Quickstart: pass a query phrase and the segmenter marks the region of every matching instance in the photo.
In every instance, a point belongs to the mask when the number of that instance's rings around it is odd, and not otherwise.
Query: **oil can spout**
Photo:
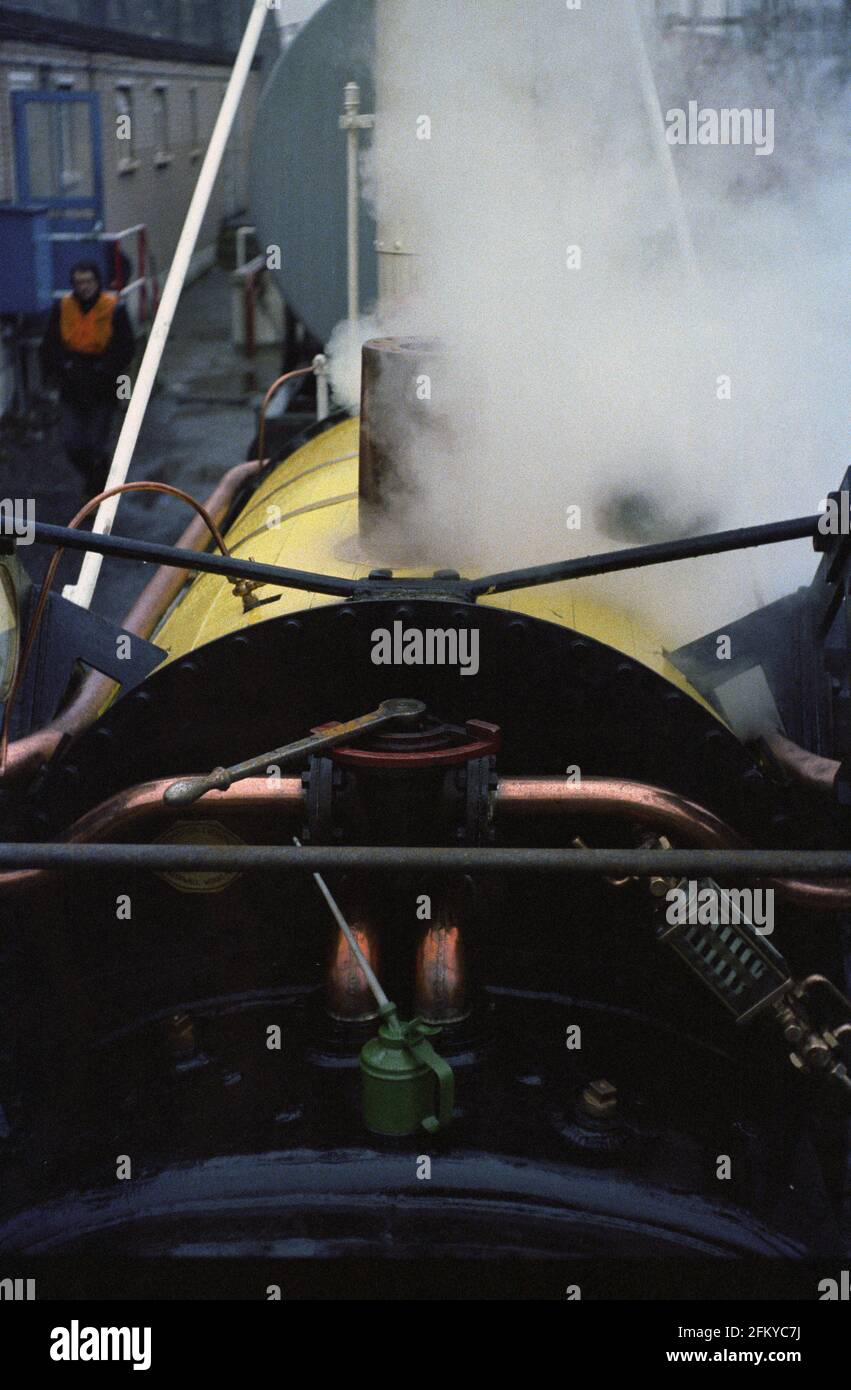
[[[388,1000],[379,1010],[379,1017],[382,1021],[381,1026],[386,1030],[389,1037],[404,1037],[403,1027],[398,1017],[397,1007],[393,1002]]]

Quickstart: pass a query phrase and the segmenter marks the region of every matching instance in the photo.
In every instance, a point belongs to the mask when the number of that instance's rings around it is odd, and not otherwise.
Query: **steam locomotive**
[[[14,705],[2,792],[3,1108],[1,1249],[132,1262],[134,1257],[489,1256],[508,1274],[514,1257],[653,1260],[673,1271],[682,1256],[823,1257],[842,1253],[847,1117],[846,880],[791,876],[796,853],[847,844],[847,784],[842,753],[848,653],[841,628],[847,541],[813,532],[824,553],[812,586],[733,625],[738,663],[765,671],[786,733],[748,747],[717,713],[705,641],[671,654],[611,607],[575,597],[569,565],[474,578],[431,567],[377,567],[368,559],[389,468],[370,409],[367,372],[362,418],[331,416],[270,465],[243,464],[224,479],[207,510],[223,521],[228,559],[212,556],[196,522],[116,634],[99,619],[62,621],[68,603],[52,596]],[[7,668],[34,608],[7,540],[3,564]],[[598,568],[679,556],[694,540],[594,558]],[[672,925],[675,892],[711,894],[717,908]],[[737,891],[757,885],[776,901],[769,930]],[[406,1022],[396,1036],[370,987],[367,966]],[[781,873],[748,872],[746,846],[775,851]],[[683,874],[681,852],[698,850],[715,866]],[[380,634],[394,634],[389,661],[374,660]],[[306,870],[318,866],[336,916]],[[412,345],[381,343],[366,350],[403,355]],[[296,573],[280,563],[295,554],[312,569]],[[754,543],[726,532],[704,544]]]
[[[157,564],[121,629],[27,583],[13,533],[0,536],[0,692],[7,741],[0,781],[0,1253],[71,1259],[93,1290],[179,1296],[182,1263],[192,1266],[188,1297],[208,1286],[260,1298],[275,1276],[247,1287],[244,1269],[286,1267],[296,1288],[316,1269],[327,1290],[369,1262],[371,1287],[428,1287],[429,1268],[449,1272],[454,1291],[528,1292],[534,1265],[550,1297],[680,1296],[685,1274],[691,1295],[759,1297],[773,1289],[809,1299],[849,1254],[848,1138],[851,676],[847,630],[848,532],[812,516],[490,574],[418,554],[403,519],[411,484],[386,422],[431,348],[413,339],[376,339],[364,348],[360,415],[333,414],[281,449],[229,470],[174,548],[34,523],[36,541]],[[733,657],[717,661],[718,630],[675,650],[595,588],[595,576],[727,551],[810,539],[819,553],[811,584],[724,627]],[[265,97],[257,160],[291,224],[288,247],[330,241],[342,224],[343,188],[318,173],[293,200],[287,176],[307,139],[339,162],[339,93],[353,75],[371,104],[369,65],[347,30],[317,42],[361,4],[327,4],[297,43],[303,70],[291,121]],[[299,315],[322,340],[341,315],[330,291],[345,279],[336,242],[337,275],[307,269]],[[776,726],[757,741],[738,736],[728,701],[736,681],[768,692]],[[846,516],[851,474],[829,502]],[[309,197],[326,201],[307,227]]]

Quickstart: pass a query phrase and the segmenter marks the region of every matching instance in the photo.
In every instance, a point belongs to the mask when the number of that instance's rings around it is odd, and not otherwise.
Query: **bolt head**
[[[592,1081],[583,1091],[581,1098],[581,1106],[585,1113],[594,1118],[610,1118],[616,1113],[618,1102],[618,1095],[616,1087],[604,1079]]]

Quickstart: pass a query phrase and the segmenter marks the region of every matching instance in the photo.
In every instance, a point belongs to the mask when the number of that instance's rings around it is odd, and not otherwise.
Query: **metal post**
[[[141,281],[139,295],[139,322],[144,323],[147,319],[147,287],[146,283],[147,267],[147,232],[145,227],[140,227],[137,234],[138,277]]]
[[[125,288],[124,273],[121,257],[121,244],[120,240],[117,236],[113,242],[113,251],[114,269],[116,284],[116,290],[120,297],[121,291]]]
[[[317,399],[317,420],[321,421],[326,419],[330,412],[328,367],[326,355],[318,354],[313,360],[313,366],[316,379]]]
[[[122,485],[126,479],[177,305],[218,173],[269,10],[266,0],[257,0],[253,7],[207,151],[171,266],[118,441],[104,491]],[[90,551],[84,558],[77,584],[65,587],[64,596],[86,608],[90,605],[102,564],[102,555]],[[120,496],[113,496],[102,503],[97,512],[92,529],[95,533],[110,534]]]
[[[236,269],[242,267],[247,261],[246,249],[249,236],[255,233],[256,229],[254,225],[245,224],[237,228],[235,237],[236,259]]]
[[[359,130],[373,128],[374,116],[360,114],[360,89],[357,83],[351,82],[345,85],[343,113],[339,122],[341,129],[347,132],[347,259],[348,319],[353,324],[358,320],[359,312]]]
[[[359,140],[358,129],[353,119],[347,130],[347,263],[348,285],[348,317],[353,323],[359,315],[359,192],[358,169]],[[360,95],[358,84],[350,83],[345,87],[344,102],[344,114],[355,119],[359,113]]]
[[[254,272],[245,275],[243,294],[243,347],[244,355],[248,358],[254,358],[256,354],[256,289]]]

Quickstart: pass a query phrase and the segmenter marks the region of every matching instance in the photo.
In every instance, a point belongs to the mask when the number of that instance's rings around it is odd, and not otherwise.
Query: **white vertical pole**
[[[349,320],[353,325],[359,317],[359,182],[358,175],[360,90],[357,83],[347,83],[344,92],[344,120],[347,134],[347,259],[348,315]]]
[[[328,367],[326,355],[318,354],[313,360],[312,364],[315,372],[317,393],[317,420],[322,421],[326,419],[330,412]]]
[[[159,307],[143,357],[129,407],[125,416],[104,490],[123,484],[126,479],[178,301],[219,170],[225,149],[251,69],[266,18],[271,9],[267,0],[255,1],[210,141],[166,282]],[[64,595],[87,609],[90,604],[103,562],[102,554],[86,552],[77,584],[65,588]],[[95,534],[110,534],[119,500],[117,495],[104,501],[97,511],[92,529]]]
[[[673,161],[671,147],[665,138],[664,119],[653,73],[647,53],[638,6],[639,0],[623,0],[623,7],[626,11],[627,31],[632,42],[641,90],[660,164],[661,171],[667,193],[676,238],[682,260],[694,288],[698,286],[700,278],[696,254]]]

